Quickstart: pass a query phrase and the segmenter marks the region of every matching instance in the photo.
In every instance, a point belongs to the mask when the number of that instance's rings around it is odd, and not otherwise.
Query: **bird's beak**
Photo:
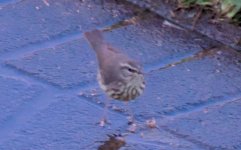
[[[141,71],[136,72],[139,74],[143,74],[143,72]]]

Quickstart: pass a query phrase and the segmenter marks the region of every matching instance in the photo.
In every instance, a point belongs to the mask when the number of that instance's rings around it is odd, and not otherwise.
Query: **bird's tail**
[[[104,43],[103,35],[102,34],[100,30],[95,29],[95,30],[88,32],[85,33],[85,36],[88,41],[94,50],[97,51],[100,49],[101,49],[101,47]]]

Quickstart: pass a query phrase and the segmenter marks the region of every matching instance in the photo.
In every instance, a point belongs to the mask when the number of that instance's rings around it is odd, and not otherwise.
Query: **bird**
[[[126,102],[133,100],[142,94],[144,90],[145,86],[144,74],[143,74],[141,65],[136,61],[128,56],[128,55],[124,53],[119,49],[115,48],[114,46],[107,42],[105,40],[103,36],[102,31],[95,29],[84,33],[85,37],[90,45],[94,51],[96,55],[98,63],[97,80],[101,89],[112,99],[118,100]]]

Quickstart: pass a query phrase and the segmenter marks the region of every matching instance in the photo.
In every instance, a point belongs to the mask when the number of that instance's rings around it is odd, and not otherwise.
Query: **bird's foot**
[[[106,124],[110,125],[111,123],[109,121],[108,122],[106,118],[102,118],[98,123],[98,125],[102,127],[106,126]]]
[[[132,133],[135,133],[137,129],[137,124],[135,123],[131,123],[133,124],[130,124],[127,130],[128,131]]]
[[[133,116],[128,116],[127,119],[128,121],[128,125],[131,125],[135,123],[135,120]]]

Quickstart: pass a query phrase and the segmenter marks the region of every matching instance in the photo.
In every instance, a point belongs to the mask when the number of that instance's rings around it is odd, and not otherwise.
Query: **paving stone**
[[[1,0],[0,3],[0,10],[2,6],[3,7],[5,5],[12,4],[10,3],[15,3],[21,0]]]
[[[0,125],[1,129],[5,128],[5,125],[8,125],[8,121],[22,111],[23,108],[27,105],[28,105],[34,101],[36,97],[38,97],[41,92],[41,87],[37,86],[33,84],[15,77],[0,76],[0,90],[1,94],[0,99]]]
[[[150,16],[136,24],[120,28],[103,34],[107,40],[118,48],[122,49],[127,53],[141,62],[144,66],[146,73],[147,88],[142,96],[129,104],[138,122],[143,123],[154,116],[158,121],[159,129],[140,128],[137,133],[126,136],[127,145],[121,149],[170,149],[177,150],[196,149],[240,149],[240,130],[238,124],[240,120],[239,113],[240,103],[233,105],[232,100],[241,97],[240,55],[232,50],[222,47],[217,43],[196,33],[184,30],[160,18]],[[3,22],[0,26],[1,35],[0,42],[2,49],[0,53],[9,52],[28,45],[32,45],[32,51],[20,56],[13,53],[11,59],[3,57],[7,66],[2,65],[1,67],[12,67],[31,76],[62,88],[72,88],[76,86],[84,86],[94,82],[96,77],[96,61],[94,53],[87,44],[86,40],[81,37],[81,33],[94,28],[101,28],[133,15],[132,12],[122,6],[107,2],[101,7],[101,1],[81,1],[74,0],[70,2],[66,0],[55,1],[51,0],[45,1],[34,1],[27,0],[17,3],[19,5],[11,4],[1,7],[0,18]],[[19,128],[7,127],[11,133],[5,140],[0,138],[0,149],[15,150],[13,149],[29,150],[43,149],[47,150],[58,149],[96,149],[108,138],[107,134],[113,134],[124,133],[127,128],[126,112],[122,102],[112,101],[110,109],[121,112],[108,112],[110,124],[101,129],[97,124],[103,112],[102,103],[106,98],[101,90],[89,89],[80,93],[79,97],[72,96],[76,89],[59,89],[46,85],[48,93],[41,105],[41,109],[29,110],[21,106],[38,96],[39,88],[29,82],[15,77],[6,77],[0,76],[0,81],[4,84],[0,86],[0,91],[4,91],[4,96],[9,101],[3,101],[4,106],[0,110],[0,125],[2,132],[7,124],[1,125],[1,119],[6,122],[9,117],[18,117],[16,110],[22,110],[26,113],[33,114],[29,118],[13,125]],[[214,46],[218,47],[212,54],[208,53],[206,57],[195,60],[164,69],[157,69],[171,63],[192,56],[196,53]],[[50,40],[50,45],[41,49],[38,42]],[[66,37],[65,43],[55,42],[54,39]],[[75,34],[80,34],[79,38],[75,40],[67,38]],[[230,101],[230,104],[218,109],[214,107]],[[223,143],[221,134],[227,136],[228,140]],[[16,17],[20,18],[21,24],[16,28],[17,22]],[[205,109],[212,106],[216,109]],[[51,90],[57,93],[51,94]],[[26,52],[23,47],[22,52]],[[212,132],[211,136],[207,137]]]
[[[37,51],[30,53],[22,58],[8,61],[6,63],[11,66],[21,71],[27,72],[29,74],[39,78],[52,84],[57,85],[63,88],[69,88],[77,85],[82,86],[87,84],[95,79],[96,69],[95,55],[93,51],[89,49],[86,41],[82,37],[82,39],[72,41],[59,45],[55,47]]]
[[[136,144],[128,145],[127,146],[120,149],[121,150],[137,150],[135,149],[142,150],[159,150],[160,148],[160,146],[147,145],[143,144],[143,145],[140,143]],[[166,150],[164,149],[162,148],[162,150]]]
[[[209,149],[228,150],[237,150],[241,149],[241,132],[240,123],[241,119],[240,115],[241,111],[240,106],[241,108],[241,100],[234,101],[222,104],[218,104],[188,115],[182,116],[165,121],[165,126],[172,131],[190,140],[205,144],[209,146]]]
[[[240,60],[240,56],[233,52],[228,50],[223,50],[219,49],[214,56],[208,56],[199,60],[189,62],[178,65],[171,68],[152,73],[147,76],[147,87],[143,97],[138,101],[139,105],[137,104],[133,104],[133,109],[143,116],[154,116],[158,117],[162,114],[171,116],[176,114],[188,112],[214,103],[223,101],[231,99],[237,97],[241,97],[241,88],[240,69],[241,65],[239,61]],[[137,107],[143,109],[134,109]]]
[[[31,45],[33,50],[38,47],[38,43],[51,40],[60,39],[66,36],[69,36],[81,33],[84,31],[89,30],[95,28],[100,28],[112,24],[132,15],[132,10],[128,9],[124,9],[122,5],[116,5],[110,1],[107,3],[100,4],[95,1],[88,1],[72,0],[71,2],[67,0],[57,0],[59,1],[51,0],[27,0],[7,5],[1,7],[0,12],[0,31],[1,35],[0,38],[0,42],[1,48],[0,53],[14,51],[12,50],[18,51],[20,47],[25,47]]]
[[[103,128],[96,124],[102,116],[103,110],[97,106],[87,102],[86,100],[74,97],[66,98],[68,97],[57,97],[58,101],[55,103],[53,103],[47,108],[35,115],[32,120],[29,120],[27,125],[26,125],[19,130],[15,131],[14,134],[10,140],[0,144],[0,149],[6,149],[10,150],[19,149],[23,150],[27,149],[30,150],[42,149],[49,150],[57,149],[62,150],[70,149],[74,150],[81,149],[96,149],[107,136],[107,134],[117,134],[121,131],[120,127],[124,128],[127,124],[125,117],[115,113],[109,113],[109,118],[113,119],[114,116],[115,121]]]
[[[198,51],[203,50],[202,46],[205,42],[205,47],[210,47],[217,44],[217,43],[208,40],[196,34],[191,34],[183,30],[178,29],[163,24],[163,20],[160,20],[151,15],[148,19],[140,22],[139,24],[130,26],[109,32],[104,33],[105,39],[116,47],[121,49],[132,57],[141,62],[144,66],[145,70],[149,70],[156,68],[185,57],[189,56]],[[96,80],[96,60],[94,52],[88,45],[86,40],[82,38],[75,40],[58,45],[54,47],[33,52],[28,54],[23,57],[7,61],[7,64],[27,73],[64,88],[69,88],[78,85],[85,85]]]
[[[148,126],[142,126],[142,127],[138,133],[134,134],[130,134],[130,135],[126,137],[126,141],[127,141],[125,146],[120,149],[123,150],[137,150],[135,149],[142,150],[185,150],[189,149],[202,150],[203,148],[196,145],[191,142],[186,140],[182,138],[177,137],[174,135],[160,128],[159,129],[155,128],[152,129],[147,127]]]
[[[169,116],[173,116],[184,113],[188,113],[216,103],[236,98],[241,97],[241,80],[240,75],[241,71],[240,68],[241,66],[240,61],[241,59],[239,55],[231,50],[223,48],[217,48],[218,51],[214,52],[214,54],[198,60],[188,62],[166,69],[152,72],[146,75],[146,89],[144,94],[129,104],[137,118],[144,120],[154,117],[158,118],[164,115]],[[92,91],[83,92],[83,96],[97,103],[101,103],[105,99],[102,91],[97,90],[96,94],[94,96]],[[125,112],[126,108],[123,108],[122,102],[116,101],[112,101],[113,105],[112,108]]]
[[[195,33],[185,30],[179,28],[167,21],[159,17],[150,14],[146,16],[145,15],[144,19],[134,25],[125,27],[118,29],[113,30],[112,32],[108,32],[104,34],[107,41],[116,47],[120,49],[143,64],[146,70],[150,70],[156,68],[192,55],[205,48],[209,48],[219,44]]]
[[[14,132],[8,140],[4,142],[0,142],[0,149],[6,149],[10,150],[19,149],[27,150],[38,149],[43,149],[47,150],[56,149],[64,150],[65,149],[96,149],[101,145],[103,141],[107,139],[107,135],[122,133],[125,133],[127,128],[127,122],[125,117],[116,113],[108,112],[108,116],[112,124],[106,126],[105,128],[99,127],[96,123],[101,117],[103,110],[98,106],[80,98],[72,97],[62,97],[56,97],[55,103],[53,103],[47,108],[38,113],[22,127]],[[201,149],[194,144],[184,139],[180,139],[161,129],[151,129],[144,126],[139,129],[137,134],[129,134],[126,138],[125,136],[126,146],[120,149],[160,149],[166,150],[170,149],[177,150],[183,150],[188,148],[195,149]]]

